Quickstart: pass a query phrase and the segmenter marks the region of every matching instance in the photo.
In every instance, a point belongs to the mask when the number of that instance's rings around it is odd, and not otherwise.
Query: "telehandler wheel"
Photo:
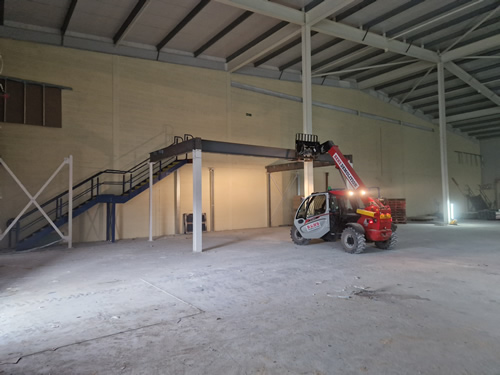
[[[393,232],[390,239],[386,241],[376,241],[375,243],[376,247],[380,249],[389,250],[394,248],[396,244],[398,239],[397,234],[396,232]]]
[[[363,252],[366,246],[366,240],[363,234],[359,233],[352,227],[348,227],[342,232],[341,239],[342,245],[345,251],[352,254],[359,254]]]
[[[293,225],[291,229],[290,235],[292,240],[296,245],[300,245],[301,246],[309,244],[310,240],[303,237],[302,236],[297,228]]]

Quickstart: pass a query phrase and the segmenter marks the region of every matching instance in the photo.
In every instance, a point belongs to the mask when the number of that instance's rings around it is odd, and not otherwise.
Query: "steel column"
[[[180,186],[180,172],[181,171],[177,170],[174,173],[174,222],[175,234],[180,234],[181,232],[180,225],[181,221],[180,214],[180,195],[181,191]]]
[[[446,225],[450,222],[450,217],[449,191],[448,174],[447,150],[446,123],[445,93],[444,72],[444,68],[443,63],[437,63],[438,79],[438,89],[439,111],[440,144],[441,162],[442,190],[442,194],[443,200],[442,204],[443,216],[443,224]]]
[[[270,227],[272,226],[272,218],[271,220],[272,215],[272,211],[271,204],[272,204],[271,197],[271,175],[268,171],[266,180],[267,190],[267,226]]]
[[[202,252],[202,158],[202,151],[199,149],[195,149],[192,151],[193,167],[193,252]]]
[[[71,155],[67,158],[67,162],[69,166],[68,179],[69,179],[68,184],[69,185],[68,192],[68,234],[66,237],[68,244],[68,248],[72,248],[73,228],[73,156]]]
[[[311,59],[311,27],[305,24],[302,28],[302,92],[303,114],[303,133],[308,134],[312,134],[312,94]],[[313,161],[306,161],[304,164],[304,195],[307,196],[311,194],[314,190],[313,167]]]
[[[210,178],[210,231],[215,231],[214,210],[214,170],[213,168],[209,168]]]
[[[153,163],[150,162],[149,165],[149,242],[153,242]]]

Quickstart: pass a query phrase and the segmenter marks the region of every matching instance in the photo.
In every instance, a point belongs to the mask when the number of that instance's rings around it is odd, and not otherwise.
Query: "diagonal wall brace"
[[[33,197],[26,188],[8,166],[2,158],[0,158],[0,163],[11,176],[21,189],[25,193],[30,200],[8,227],[4,233],[0,234],[0,241],[4,239],[9,232],[15,225],[26,211],[32,204],[38,209],[48,222],[62,239],[68,242],[68,248],[72,248],[72,172],[73,160],[71,155],[65,159]],[[68,236],[64,236],[64,235],[46,213],[36,200],[54,178],[67,163],[69,167],[69,182],[68,215]]]

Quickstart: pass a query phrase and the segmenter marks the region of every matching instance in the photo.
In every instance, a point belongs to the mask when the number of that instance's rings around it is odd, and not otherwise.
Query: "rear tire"
[[[299,231],[295,226],[292,226],[290,234],[292,240],[296,245],[303,246],[309,244],[310,240],[303,237],[302,236]]]
[[[375,246],[380,249],[386,250],[390,250],[394,248],[398,240],[398,237],[396,232],[393,232],[390,239],[386,241],[379,241],[375,242]]]
[[[366,240],[363,234],[359,233],[355,229],[351,227],[347,227],[342,233],[341,239],[342,245],[344,249],[347,253],[354,254],[359,254],[363,252],[366,246]]]

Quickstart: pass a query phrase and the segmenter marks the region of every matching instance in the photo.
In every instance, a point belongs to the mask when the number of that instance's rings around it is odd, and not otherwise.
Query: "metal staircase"
[[[149,166],[150,158],[127,170],[117,170],[109,169],[99,172],[79,183],[73,186],[73,218],[77,217],[98,204],[107,203],[107,221],[106,240],[114,242],[115,238],[115,205],[127,202],[149,188]],[[60,240],[53,229],[37,208],[24,214],[16,224],[9,234],[9,247],[19,251],[42,247],[50,243]],[[46,213],[54,222],[57,227],[61,227],[68,222],[68,190],[42,203],[41,206]],[[153,185],[191,161],[187,156],[182,161],[175,157],[153,163]],[[175,144],[184,139],[181,137],[175,137]],[[9,225],[13,219],[9,219],[6,224]]]

